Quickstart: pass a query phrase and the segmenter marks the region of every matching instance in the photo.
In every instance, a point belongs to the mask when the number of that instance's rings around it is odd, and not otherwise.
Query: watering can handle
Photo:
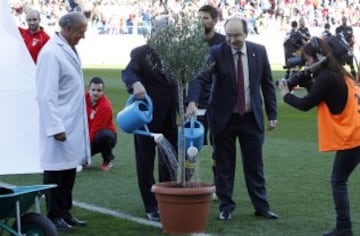
[[[195,120],[196,120],[194,114],[192,117],[191,115],[190,122],[190,126],[191,134],[195,133],[194,132]]]
[[[151,111],[152,111],[153,105],[152,101],[149,95],[145,94],[145,101],[148,105]],[[135,100],[137,100],[135,96],[136,95],[131,95],[128,99],[126,105],[127,106],[135,102]]]

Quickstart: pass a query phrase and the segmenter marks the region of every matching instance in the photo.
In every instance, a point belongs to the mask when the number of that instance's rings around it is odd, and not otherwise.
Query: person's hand
[[[275,128],[277,124],[277,120],[270,120],[269,123],[268,129],[266,130],[270,130],[269,131],[274,129]]]
[[[54,135],[55,140],[63,142],[66,140],[66,133],[64,132],[60,133]]]
[[[290,93],[290,91],[286,81],[287,80],[283,78],[283,79],[280,80],[278,86],[278,88],[282,96],[287,95],[285,94]]]
[[[136,99],[144,99],[146,94],[146,92],[145,88],[140,81],[135,82],[132,86],[133,90],[133,93]]]
[[[190,118],[192,116],[196,116],[197,112],[197,107],[195,103],[196,102],[191,101],[190,103],[189,101],[187,108],[186,106],[186,111],[185,116],[186,118]]]

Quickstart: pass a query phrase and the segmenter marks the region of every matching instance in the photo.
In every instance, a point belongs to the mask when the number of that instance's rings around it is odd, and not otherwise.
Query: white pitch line
[[[93,211],[104,214],[113,216],[114,217],[124,219],[135,222],[140,224],[152,226],[160,228],[163,226],[160,223],[152,221],[147,220],[142,218],[136,217],[120,212],[101,207],[86,203],[82,202],[74,201],[73,202],[74,205],[88,210]]]

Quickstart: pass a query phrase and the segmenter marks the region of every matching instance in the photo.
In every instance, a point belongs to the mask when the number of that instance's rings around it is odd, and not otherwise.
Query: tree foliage
[[[208,52],[208,46],[204,39],[204,28],[201,22],[196,18],[188,14],[181,13],[176,15],[170,15],[155,17],[155,21],[159,20],[168,21],[165,25],[151,34],[150,38],[148,40],[148,44],[155,50],[162,60],[164,73],[170,73],[175,80],[184,84],[193,78],[206,61],[206,56]]]
[[[153,30],[147,43],[152,47],[161,59],[161,70],[175,80],[178,86],[178,92],[180,123],[179,136],[181,137],[179,142],[180,168],[180,187],[188,187],[192,185],[185,180],[185,171],[186,153],[185,146],[184,123],[185,118],[184,114],[183,97],[186,93],[186,85],[198,72],[207,67],[208,46],[204,39],[204,27],[201,21],[189,14],[182,12],[180,13],[157,17],[156,16],[153,22]],[[149,58],[149,62],[152,62],[151,58]],[[153,65],[156,67],[159,65]]]

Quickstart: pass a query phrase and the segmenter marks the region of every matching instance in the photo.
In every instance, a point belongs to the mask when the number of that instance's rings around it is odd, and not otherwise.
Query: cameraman
[[[308,27],[306,27],[305,22],[305,21],[304,17],[300,17],[299,22],[299,26],[298,30],[301,34],[303,39],[304,44],[310,40],[311,36],[310,32]]]
[[[348,17],[344,16],[341,18],[342,24],[335,29],[335,33],[338,34],[342,34],[342,35],[345,39],[351,48],[353,48],[354,42],[355,42],[354,38],[353,31],[352,27],[347,25],[347,18]]]
[[[297,55],[298,55],[299,51],[301,48],[304,42],[303,43],[303,38],[301,34],[298,30],[298,25],[297,21],[292,21],[291,24],[291,30],[286,34],[285,39],[283,44],[284,48],[285,56],[285,61],[286,63],[289,58],[292,58]]]
[[[336,212],[336,225],[334,229],[323,234],[324,236],[347,235],[352,235],[352,230],[350,214],[350,207],[347,186],[347,182],[349,177],[360,161],[360,117],[358,100],[356,99],[360,94],[360,90],[343,68],[337,61],[333,55],[332,51],[326,42],[319,38],[313,37],[302,49],[301,53],[307,67],[309,67],[314,77],[313,83],[308,87],[308,94],[303,97],[298,97],[290,93],[288,86],[288,82],[284,79],[281,80],[278,87],[282,95],[285,102],[298,109],[306,112],[317,105],[319,151],[336,151],[333,163],[331,178],[332,193]],[[323,63],[317,63],[320,59]],[[327,58],[324,61],[320,58]]]
[[[330,23],[325,23],[324,26],[324,30],[321,34],[321,38],[325,40],[326,40],[332,36],[332,33],[330,31],[331,26]]]
[[[342,24],[335,29],[335,33],[338,37],[343,39],[343,40],[347,45],[347,46],[351,52],[353,51],[355,40],[352,27],[347,25],[347,18],[348,17],[344,16],[341,18]],[[352,55],[348,55],[341,63],[344,65],[348,65],[350,68],[351,73],[354,78],[356,78],[356,73],[354,65],[354,56]]]

